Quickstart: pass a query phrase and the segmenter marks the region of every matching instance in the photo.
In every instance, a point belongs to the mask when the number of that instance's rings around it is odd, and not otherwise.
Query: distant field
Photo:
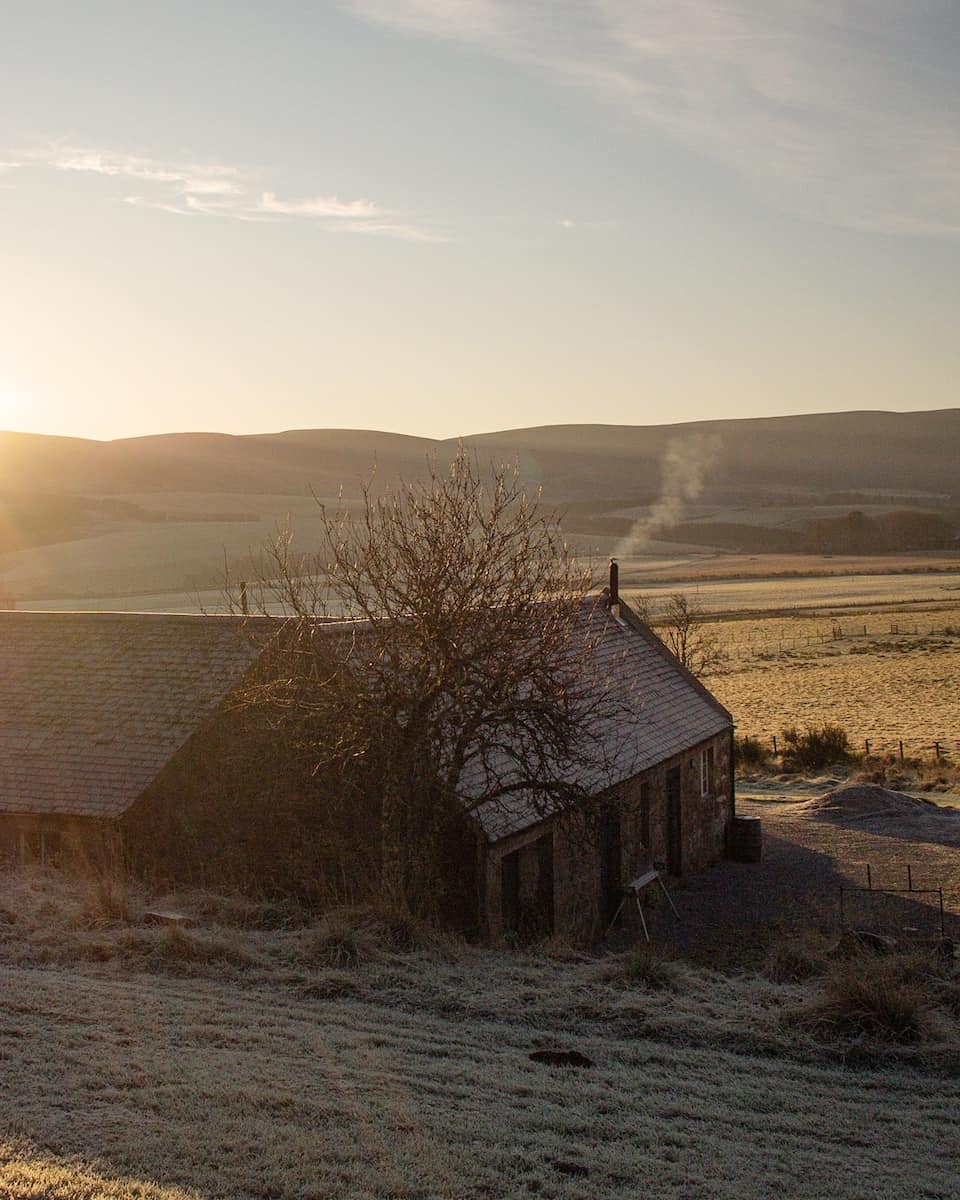
[[[869,738],[872,753],[898,752],[901,739],[906,753],[933,759],[935,741],[955,759],[960,758],[960,598],[946,605],[902,611],[862,609],[853,614],[826,607],[820,614],[721,621],[711,625],[730,656],[725,670],[709,679],[709,686],[734,715],[739,731],[769,740],[786,727],[836,723],[845,727],[861,751]]]
[[[804,560],[798,556],[796,567],[798,574],[773,577],[719,578],[700,577],[668,583],[653,580],[640,586],[625,587],[625,597],[641,594],[656,598],[678,591],[697,596],[704,609],[712,612],[763,611],[791,609],[837,609],[870,605],[912,605],[936,603],[951,604],[960,600],[960,574],[952,571],[934,570],[906,573],[851,574],[804,577],[799,575]],[[875,567],[882,567],[882,560],[871,560]]]
[[[173,594],[172,611],[196,610],[195,592],[202,590],[209,596],[222,577],[224,557],[237,566],[249,560],[289,522],[296,536],[296,543],[306,552],[318,544],[320,522],[315,501],[309,496],[260,496],[207,493],[176,493],[159,495],[128,494],[121,497],[165,518],[157,521],[118,524],[95,536],[0,555],[0,593],[15,596],[19,607],[70,608],[154,608],[154,602],[142,602],[140,597],[152,594],[163,608],[167,603],[156,593]],[[335,507],[336,497],[326,499]]]

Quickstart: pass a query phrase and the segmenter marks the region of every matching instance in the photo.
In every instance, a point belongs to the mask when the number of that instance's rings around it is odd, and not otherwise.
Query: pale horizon
[[[0,435],[19,434],[30,437],[51,437],[104,443],[141,440],[156,437],[202,436],[251,437],[274,437],[304,432],[355,433],[427,440],[445,443],[502,433],[506,434],[551,428],[652,428],[694,425],[712,421],[800,419],[815,416],[841,416],[874,414],[905,415],[912,413],[922,415],[960,410],[960,405],[949,405],[938,408],[926,409],[863,409],[811,410],[804,412],[744,414],[736,417],[709,417],[638,423],[598,421],[568,422],[544,422],[538,425],[461,430],[449,435],[437,435],[426,433],[413,433],[408,430],[354,426],[299,426],[279,428],[255,428],[240,430],[201,428],[180,428],[159,430],[147,433],[118,434],[112,437],[95,437],[69,432],[50,432],[33,429],[0,428]]]

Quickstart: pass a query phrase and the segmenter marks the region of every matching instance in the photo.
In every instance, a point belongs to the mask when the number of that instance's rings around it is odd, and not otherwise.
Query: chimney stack
[[[611,614],[615,617],[619,617],[620,613],[619,590],[619,567],[616,559],[612,558],[610,562],[609,585],[609,603]]]

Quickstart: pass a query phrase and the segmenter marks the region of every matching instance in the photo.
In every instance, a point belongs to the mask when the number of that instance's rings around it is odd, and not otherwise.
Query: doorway
[[[622,840],[620,811],[617,803],[613,802],[604,808],[601,814],[601,882],[604,910],[603,914],[604,924],[609,925],[621,907],[623,898],[622,859]]]
[[[682,806],[681,785],[682,781],[681,768],[677,766],[666,771],[667,842],[667,853],[668,869],[671,875],[681,876],[683,867],[682,834]]]

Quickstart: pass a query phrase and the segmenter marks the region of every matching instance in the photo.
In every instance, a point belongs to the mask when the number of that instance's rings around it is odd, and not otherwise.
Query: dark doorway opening
[[[516,935],[521,941],[532,941],[551,935],[554,929],[554,869],[552,832],[504,856],[501,862],[501,910],[503,932]]]
[[[640,787],[640,821],[641,827],[640,831],[641,841],[644,853],[647,858],[652,857],[651,832],[651,785],[647,782],[643,782]]]
[[[622,835],[620,809],[616,804],[610,804],[601,812],[601,878],[604,912],[604,925],[610,925],[621,906],[623,884],[622,873]]]
[[[520,851],[516,851],[503,857],[501,861],[501,902],[502,922],[504,933],[519,933],[520,915]]]
[[[677,766],[667,771],[666,776],[667,828],[667,849],[668,871],[675,876],[681,876],[683,867],[682,828],[681,768]]]

